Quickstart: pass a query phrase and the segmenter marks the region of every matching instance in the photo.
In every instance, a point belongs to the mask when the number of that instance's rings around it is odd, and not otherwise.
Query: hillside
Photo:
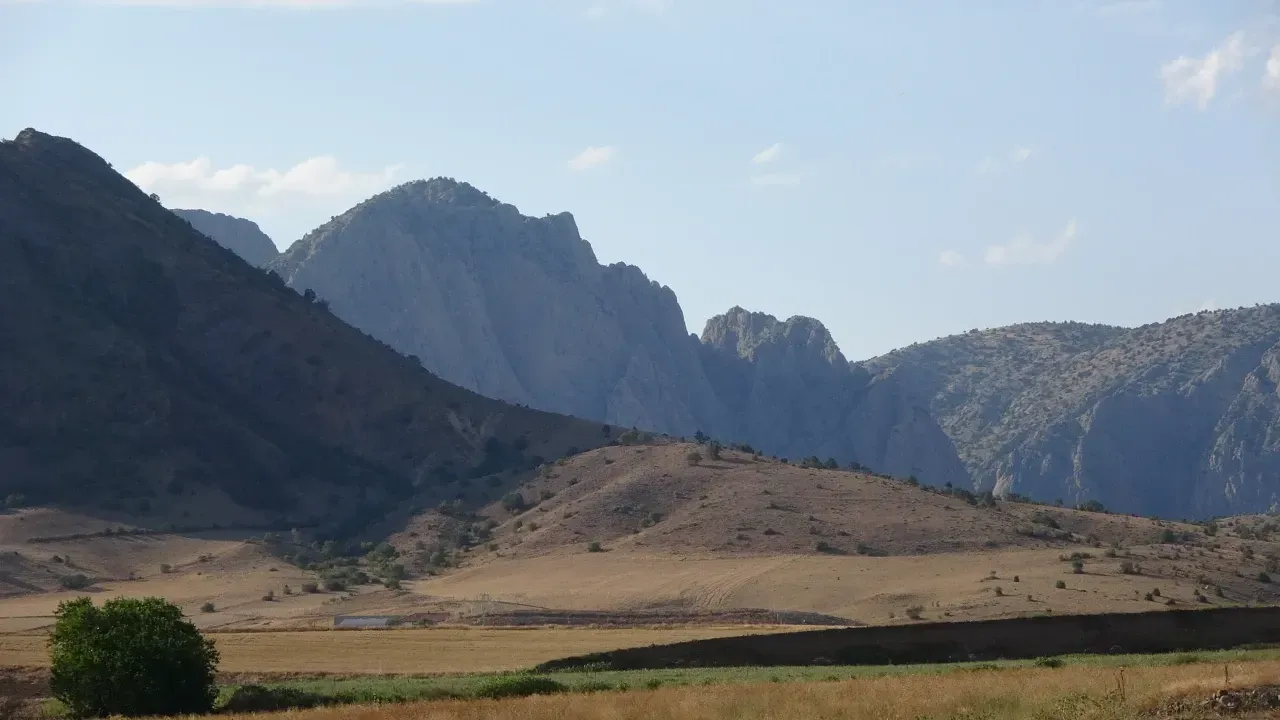
[[[969,478],[944,432],[895,380],[850,368],[824,327],[816,321],[800,318],[785,321],[736,308],[710,321],[701,341],[689,335],[674,291],[649,280],[639,268],[623,264],[601,265],[568,212],[534,219],[464,183],[439,178],[402,185],[366,201],[303,237],[270,265],[296,290],[311,290],[330,303],[336,315],[420,361],[443,378],[484,395],[552,411],[686,437],[700,431],[729,441],[747,443],[779,456],[820,455],[902,476],[915,475],[935,483],[967,483]]]
[[[251,265],[261,267],[275,258],[278,252],[272,240],[252,221],[220,213],[214,213],[199,209],[173,209],[173,213],[186,220],[198,231],[234,252]]]
[[[1280,304],[1200,313],[1132,329],[1065,323],[1028,324],[964,334],[906,348],[862,364],[870,371],[894,376],[927,405],[959,449],[977,487],[1047,499],[1098,500],[1109,507],[1152,515],[1205,517],[1275,509],[1280,497]]]
[[[500,492],[516,471],[611,438],[599,424],[502,404],[452,385],[335,317],[324,304],[300,295],[198,232],[111,169],[102,159],[71,141],[28,129],[0,145],[0,307],[22,309],[0,314],[0,444],[0,497],[12,508],[31,504],[76,508],[100,520],[145,529],[168,528],[188,532],[220,526],[310,528],[315,536],[349,536],[375,520],[391,522],[418,507],[465,495],[473,482],[478,503],[485,492]],[[496,486],[479,479],[506,471]]]

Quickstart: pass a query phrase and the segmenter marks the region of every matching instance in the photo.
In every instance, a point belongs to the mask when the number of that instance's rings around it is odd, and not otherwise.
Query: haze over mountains
[[[880,472],[1072,503],[1092,499],[1119,510],[1174,516],[1204,516],[1271,509],[1280,501],[1280,306],[1202,313],[1133,329],[1071,323],[1039,323],[972,332],[917,345],[863,362],[848,363],[820,321],[799,317],[783,321],[736,307],[708,322],[700,339],[689,335],[675,294],[627,264],[600,265],[568,213],[532,219],[463,182],[438,179],[409,183],[370,199],[308,234],[270,264],[293,288],[313,288],[340,316],[403,352],[413,354],[441,377],[488,396],[564,413],[686,436],[698,430],[790,458],[811,456],[861,463]]]

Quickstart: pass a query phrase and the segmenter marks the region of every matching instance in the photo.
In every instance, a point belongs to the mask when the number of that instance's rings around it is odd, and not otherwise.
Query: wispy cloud
[[[778,159],[782,152],[783,148],[782,143],[776,143],[760,151],[753,156],[752,161],[755,164],[766,164],[771,163]]]
[[[796,173],[764,173],[751,176],[750,181],[752,185],[761,186],[791,186],[800,184],[802,179],[800,175]]]
[[[945,250],[939,253],[938,262],[945,266],[957,266],[964,263],[964,256],[959,252],[952,250]]]
[[[1031,147],[1019,146],[1008,152],[1005,156],[989,155],[983,158],[976,167],[975,172],[979,174],[989,174],[998,172],[1007,167],[1027,163],[1035,153]]]
[[[614,146],[589,146],[567,162],[569,168],[575,171],[583,171],[604,165],[612,161],[616,154]]]
[[[1181,56],[1163,65],[1160,74],[1165,90],[1165,101],[1170,104],[1192,104],[1201,110],[1205,109],[1218,92],[1221,80],[1241,69],[1246,51],[1244,31],[1239,31],[1229,36],[1221,45],[1199,58]]]
[[[1268,61],[1265,66],[1263,81],[1264,88],[1274,91],[1280,92],[1280,43],[1272,48]]]
[[[1043,241],[1038,241],[1028,236],[1020,236],[1003,245],[991,245],[986,249],[985,262],[990,265],[1039,265],[1052,264],[1067,252],[1077,233],[1077,222],[1072,218],[1061,233],[1050,239]]]

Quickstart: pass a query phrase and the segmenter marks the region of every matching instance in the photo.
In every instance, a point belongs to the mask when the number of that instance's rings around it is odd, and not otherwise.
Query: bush
[[[1055,582],[1055,589],[1066,589],[1066,584],[1064,580],[1059,580]]]
[[[560,682],[548,678],[528,675],[515,675],[517,676],[496,677],[485,682],[476,689],[475,696],[482,698],[496,698],[519,697],[534,695],[554,694],[568,691],[568,687]]]
[[[75,590],[83,589],[90,586],[92,582],[88,577],[83,574],[70,574],[59,577],[59,582],[62,587],[66,589]]]
[[[595,540],[588,542],[587,548],[588,552],[596,553],[598,552],[602,552],[603,548],[600,542]]]
[[[180,608],[160,598],[115,598],[96,608],[88,597],[61,603],[55,613],[56,623],[49,641],[52,666],[50,686],[53,696],[64,704],[73,717],[201,714],[211,712],[216,695],[215,672],[218,656],[212,641],[204,638],[188,620],[184,619]]]
[[[1258,582],[1263,583],[1270,583],[1271,579],[1267,572],[1263,571],[1258,574],[1257,578]]]
[[[161,574],[167,574],[173,570],[169,564],[161,564],[159,567]]]
[[[699,465],[703,459],[701,454],[696,451],[691,451],[686,456],[686,461],[688,465],[693,466]]]
[[[1142,571],[1140,567],[1135,563],[1129,560],[1121,561],[1119,568],[1121,573],[1127,575],[1140,575]]]
[[[1034,664],[1039,667],[1052,668],[1058,668],[1062,667],[1064,663],[1062,659],[1057,657],[1042,657],[1035,659]]]
[[[301,584],[301,592],[308,594],[313,594],[318,592],[319,590],[318,584],[314,582],[309,582]]]
[[[324,581],[324,589],[331,592],[340,592],[347,589],[347,585],[345,581],[337,578],[331,578]]]
[[[1083,561],[1077,560],[1072,562],[1072,568],[1074,574],[1083,574],[1084,570],[1084,565]]]
[[[920,620],[924,609],[922,605],[909,606],[905,611],[907,617],[912,620]]]
[[[216,611],[216,608],[214,602],[206,602],[201,605],[201,611],[205,613],[212,613]]]
[[[268,590],[262,597],[263,601],[273,602],[276,598],[273,590]]]

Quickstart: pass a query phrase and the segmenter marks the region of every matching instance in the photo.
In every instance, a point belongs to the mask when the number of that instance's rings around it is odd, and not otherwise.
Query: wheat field
[[[1210,693],[1224,686],[1224,666],[1216,663],[1159,667],[1103,668],[1081,666],[960,671],[942,675],[894,675],[819,682],[662,688],[656,690],[544,696],[505,700],[461,700],[375,706],[348,706],[288,712],[289,720],[882,720],[1134,720],[1152,716],[1152,710],[1171,698]],[[1234,664],[1228,669],[1232,688],[1280,683],[1280,660]],[[264,715],[227,715],[224,720],[246,720]]]

